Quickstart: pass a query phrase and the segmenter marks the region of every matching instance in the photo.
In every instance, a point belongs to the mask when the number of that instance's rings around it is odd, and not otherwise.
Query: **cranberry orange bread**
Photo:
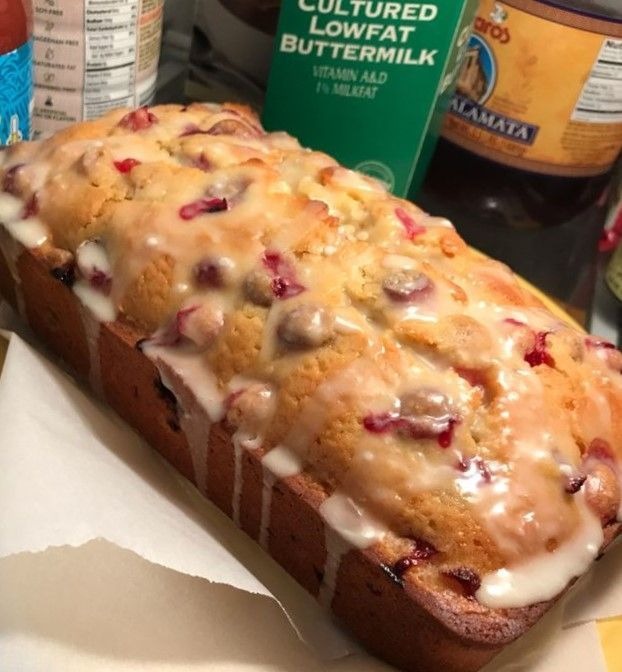
[[[469,250],[450,224],[389,195],[380,184],[342,167],[322,153],[305,150],[284,133],[266,134],[251,113],[240,106],[198,105],[115,111],[99,120],[76,125],[43,142],[21,144],[0,152],[1,291],[37,332],[131,425],[334,613],[372,651],[406,670],[462,672],[474,671],[532,625],[619,532],[622,441],[622,356],[610,344],[577,332],[521,287],[508,269]]]

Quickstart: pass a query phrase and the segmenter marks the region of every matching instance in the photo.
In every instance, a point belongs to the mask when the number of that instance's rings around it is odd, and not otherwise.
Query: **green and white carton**
[[[447,108],[467,45],[478,0],[438,0],[428,3],[376,0],[283,0],[280,15],[262,120],[268,130],[285,130],[298,137],[303,145],[326,151],[345,165],[382,180],[396,195],[413,197],[420,185],[439,133],[442,117]]]

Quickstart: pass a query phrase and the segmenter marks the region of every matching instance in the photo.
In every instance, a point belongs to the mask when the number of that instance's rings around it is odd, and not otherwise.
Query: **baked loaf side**
[[[97,121],[76,125],[43,142],[18,144],[0,153],[1,290],[37,332],[129,422],[308,589],[335,612],[374,652],[410,670],[475,670],[532,624],[620,530],[622,355],[610,344],[576,331],[522,288],[508,269],[469,250],[449,223],[391,196],[380,184],[342,167],[322,153],[305,150],[286,134],[266,134],[245,107],[198,105],[116,111]]]

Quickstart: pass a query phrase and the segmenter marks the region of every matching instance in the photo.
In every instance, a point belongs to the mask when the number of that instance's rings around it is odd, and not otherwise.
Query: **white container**
[[[162,30],[163,0],[34,0],[34,28],[35,98],[33,125],[35,137],[50,134],[74,122],[98,117],[107,110],[123,106],[134,107],[151,103],[154,97]]]

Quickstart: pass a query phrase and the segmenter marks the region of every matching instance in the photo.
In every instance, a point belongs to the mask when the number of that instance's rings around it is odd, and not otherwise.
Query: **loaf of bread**
[[[285,133],[266,134],[252,113],[240,106],[196,104],[115,111],[98,120],[76,125],[43,142],[19,144],[0,152],[0,290],[36,332],[131,425],[343,622],[371,651],[407,671],[476,671],[503,647],[526,631],[610,543],[620,530],[622,466],[622,356],[611,344],[577,331],[521,286],[508,268],[469,249],[450,224],[390,195],[380,183],[338,165],[327,155],[305,149]]]

